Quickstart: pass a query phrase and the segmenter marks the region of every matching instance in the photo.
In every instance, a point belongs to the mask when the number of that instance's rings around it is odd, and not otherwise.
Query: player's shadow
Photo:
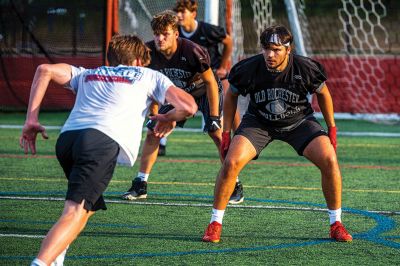
[[[97,231],[85,232],[85,231],[81,233],[81,236],[93,237],[120,238],[127,238],[148,239],[169,240],[176,241],[199,242],[203,236],[203,232],[199,232],[198,234],[184,235],[180,235],[175,233],[161,233],[125,232],[113,232]],[[272,236],[266,232],[266,235],[259,235],[255,236],[252,234],[245,234],[241,235],[233,234],[224,234],[222,237],[223,242],[228,244],[233,243],[238,244],[238,239],[251,239],[251,245],[275,245],[295,243],[304,242],[321,241],[325,241],[329,242],[332,241],[328,238],[302,237],[286,236]],[[247,245],[250,243],[247,241],[243,241],[243,245]],[[272,241],[275,244],[271,244]],[[198,230],[197,226],[195,229]]]
[[[194,195],[186,197],[180,197],[179,195],[175,195],[171,193],[157,193],[156,195],[152,195],[152,193],[149,193],[149,195],[147,199],[141,199],[133,201],[130,202],[133,204],[137,203],[139,204],[144,203],[142,204],[149,203],[157,203],[161,202],[165,204],[167,207],[168,203],[177,203],[185,204],[185,203],[189,205],[192,204],[206,204],[208,205],[213,203],[213,197],[212,195],[206,196],[198,195]],[[120,196],[107,195],[106,199],[115,200],[122,200]],[[126,201],[127,205],[130,201]],[[173,195],[168,195],[171,194]]]

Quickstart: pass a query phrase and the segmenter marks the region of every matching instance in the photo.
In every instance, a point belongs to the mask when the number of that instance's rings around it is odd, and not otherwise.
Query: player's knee
[[[72,222],[77,222],[83,219],[89,215],[88,213],[90,213],[85,209],[84,209],[82,204],[74,203],[76,202],[69,201],[67,205],[65,207],[62,214],[61,218],[67,220],[74,221]]]
[[[224,159],[222,171],[227,175],[231,174],[235,174],[240,171],[240,163],[237,159],[233,159],[233,158],[228,157]]]
[[[338,167],[338,163],[336,155],[334,153],[332,154],[328,154],[324,156],[323,160],[320,161],[322,162],[321,165],[319,167],[324,171],[329,171],[336,170]]]

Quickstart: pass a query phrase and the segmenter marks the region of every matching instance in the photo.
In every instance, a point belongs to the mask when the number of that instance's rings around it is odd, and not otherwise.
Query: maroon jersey
[[[186,88],[190,83],[196,73],[202,73],[210,68],[210,58],[208,53],[205,49],[191,41],[182,38],[178,38],[178,44],[177,49],[172,58],[168,59],[159,51],[156,49],[155,42],[151,41],[145,44],[151,49],[151,62],[149,68],[159,71],[171,79],[175,86],[182,88]]]
[[[192,36],[188,38],[184,36],[183,32],[182,27],[179,27],[179,33],[182,38],[188,39],[206,48],[210,56],[211,60],[211,67],[216,70],[220,65],[222,56],[219,50],[219,44],[225,39],[227,35],[224,28],[201,21],[198,21],[198,25],[196,30]]]

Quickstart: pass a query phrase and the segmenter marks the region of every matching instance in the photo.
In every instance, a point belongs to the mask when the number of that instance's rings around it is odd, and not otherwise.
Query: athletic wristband
[[[209,116],[208,122],[207,124],[208,132],[214,132],[220,129],[221,129],[221,120],[219,116]]]

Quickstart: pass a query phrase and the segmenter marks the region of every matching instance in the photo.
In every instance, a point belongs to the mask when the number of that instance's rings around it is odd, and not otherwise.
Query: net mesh
[[[119,0],[119,24],[120,33],[125,34],[131,34],[133,33],[139,35],[143,40],[148,41],[152,40],[153,36],[150,25],[151,20],[154,15],[162,11],[173,8],[177,0],[146,1],[142,0]],[[219,25],[225,28],[226,25],[224,16],[226,7],[225,1],[219,1]],[[205,0],[199,0],[198,4],[197,20],[204,20],[205,14]]]
[[[380,0],[350,0],[328,1],[294,0],[298,15],[307,55],[323,63],[329,76],[328,85],[334,100],[335,112],[356,113],[373,113],[400,114],[400,66],[399,62],[400,46],[400,33],[398,29],[398,16],[400,9],[400,1]],[[35,69],[39,63],[55,62],[65,62],[88,67],[93,67],[103,63],[104,47],[105,1],[37,1],[18,0],[14,1],[0,1],[0,88],[2,95],[0,99],[0,109],[26,107],[29,89]],[[281,0],[233,0],[231,20],[234,45],[232,63],[260,52],[258,37],[261,30],[270,24],[281,24],[290,28],[285,2]],[[150,24],[151,19],[154,14],[173,7],[175,0],[146,1],[142,0],[119,0],[119,26],[121,34],[136,33],[146,41],[153,39]],[[69,108],[73,101],[73,96],[62,90],[55,90],[52,85],[43,105],[49,109]],[[219,1],[219,25],[225,27],[225,19],[226,1]],[[199,0],[198,20],[204,20],[205,0]],[[318,110],[317,104],[313,102],[314,107]]]
[[[389,43],[388,32],[382,22],[387,15],[387,11],[381,0],[375,1],[362,1],[342,0],[342,6],[339,10],[339,18],[342,24],[342,28],[339,32],[343,48],[348,56],[346,58],[346,64],[344,64],[344,71],[352,74],[343,79],[348,98],[353,99],[347,102],[348,108],[359,112],[372,113],[377,112],[381,113],[386,111],[386,98],[385,73],[383,70],[384,61],[379,59],[379,54],[383,54],[387,48]],[[370,99],[366,105],[365,99]],[[358,90],[357,87],[364,88]]]
[[[390,118],[398,119],[400,112],[400,66],[399,62],[400,46],[400,33],[398,29],[398,15],[400,11],[400,2],[385,0],[357,0],[323,1],[294,0],[302,31],[303,39],[307,55],[323,63],[328,74],[328,85],[334,101],[335,112],[353,114],[365,114],[366,119],[371,114],[383,114]],[[236,38],[246,40],[237,48],[244,50],[240,58],[249,57],[261,51],[257,41],[259,29],[271,24],[281,24],[290,28],[286,10],[285,1],[271,0],[241,0],[240,8],[236,8],[234,16],[241,16],[241,25],[234,33]],[[315,96],[313,102],[313,107],[319,111]]]

